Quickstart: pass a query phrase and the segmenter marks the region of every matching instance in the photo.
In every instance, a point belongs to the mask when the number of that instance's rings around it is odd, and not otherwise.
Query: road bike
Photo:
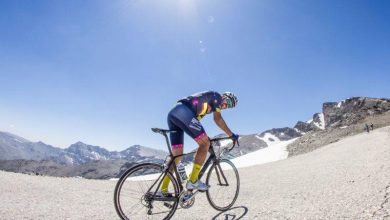
[[[169,153],[163,164],[151,163],[141,163],[130,168],[123,173],[116,185],[114,195],[114,202],[116,211],[121,219],[170,219],[174,214],[179,205],[184,209],[192,207],[195,202],[195,196],[199,191],[190,191],[183,187],[184,183],[181,179],[174,160],[178,157],[194,154],[195,152],[173,156],[169,140],[167,134],[174,131],[156,128],[152,128],[153,132],[161,134],[165,137]],[[225,211],[232,207],[238,197],[240,185],[240,181],[238,172],[235,166],[230,160],[225,158],[235,146],[235,142],[232,146],[222,148],[220,145],[220,141],[231,139],[229,136],[210,139],[209,157],[204,164],[199,174],[199,180],[206,174],[206,184],[210,186],[206,193],[207,199],[211,206],[217,210],[221,211]],[[162,194],[158,193],[163,180],[167,176],[170,180],[168,193]]]

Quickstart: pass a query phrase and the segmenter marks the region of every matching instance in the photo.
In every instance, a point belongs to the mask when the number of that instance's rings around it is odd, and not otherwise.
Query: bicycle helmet
[[[224,92],[222,95],[222,97],[226,98],[227,102],[227,106],[228,108],[232,108],[236,106],[238,101],[237,97],[232,93],[230,92]]]

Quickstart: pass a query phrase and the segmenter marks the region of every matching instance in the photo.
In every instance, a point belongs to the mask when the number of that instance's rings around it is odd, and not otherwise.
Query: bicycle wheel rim
[[[131,168],[122,175],[116,186],[114,194],[114,202],[117,213],[121,219],[170,219],[173,215],[178,205],[177,199],[174,201],[162,202],[164,201],[154,201],[151,203],[153,207],[152,212],[149,216],[148,212],[149,208],[147,207],[149,203],[145,201],[146,192],[160,176],[160,178],[150,192],[153,194],[158,187],[158,183],[162,177],[161,165],[150,163],[146,163],[135,166]],[[171,181],[169,185],[169,191],[175,199],[179,194],[179,189],[177,183],[172,174],[168,171],[167,175]],[[148,175],[139,175],[146,172]],[[170,207],[166,206],[168,203]]]
[[[237,170],[233,163],[228,160],[224,159],[219,161],[219,167],[215,162],[211,167],[207,175],[206,183],[210,186],[209,190],[206,192],[207,198],[211,206],[217,210],[222,211],[228,210],[231,206],[232,207],[238,197],[240,185],[239,175]],[[225,184],[228,183],[228,185]]]

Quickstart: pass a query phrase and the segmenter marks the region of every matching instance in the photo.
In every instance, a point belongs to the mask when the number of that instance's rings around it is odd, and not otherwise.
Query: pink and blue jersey
[[[204,129],[199,120],[200,120],[207,114],[214,112],[220,112],[221,110],[222,98],[220,94],[216,92],[212,91],[207,91],[205,92],[197,93],[182,99],[180,99],[173,109],[169,112],[167,120],[168,124],[170,130],[174,130],[177,132],[170,133],[170,137],[171,143],[173,149],[182,148],[184,140],[184,132],[186,133],[197,141],[206,136],[207,136]]]
[[[207,91],[203,92],[197,93],[182,99],[178,101],[184,104],[190,108],[193,112],[199,121],[200,120],[206,115],[212,112],[220,112],[221,110],[222,98],[220,94],[216,92],[212,91]]]

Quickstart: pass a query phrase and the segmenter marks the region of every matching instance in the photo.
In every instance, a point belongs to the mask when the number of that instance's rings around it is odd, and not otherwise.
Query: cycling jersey
[[[219,93],[211,91],[206,91],[189,96],[178,101],[178,102],[171,110],[168,115],[167,119],[168,125],[170,130],[174,130],[177,132],[171,132],[170,137],[172,149],[182,148],[184,140],[184,132],[190,136],[196,141],[198,141],[204,137],[207,136],[203,127],[199,120],[205,115],[212,112],[220,112],[221,110],[222,97]]]
[[[201,120],[205,115],[210,113],[213,112],[220,112],[221,110],[222,98],[220,94],[216,92],[212,91],[207,91],[203,92],[197,93],[182,99],[178,101],[184,104],[190,108],[195,115],[198,120]]]

